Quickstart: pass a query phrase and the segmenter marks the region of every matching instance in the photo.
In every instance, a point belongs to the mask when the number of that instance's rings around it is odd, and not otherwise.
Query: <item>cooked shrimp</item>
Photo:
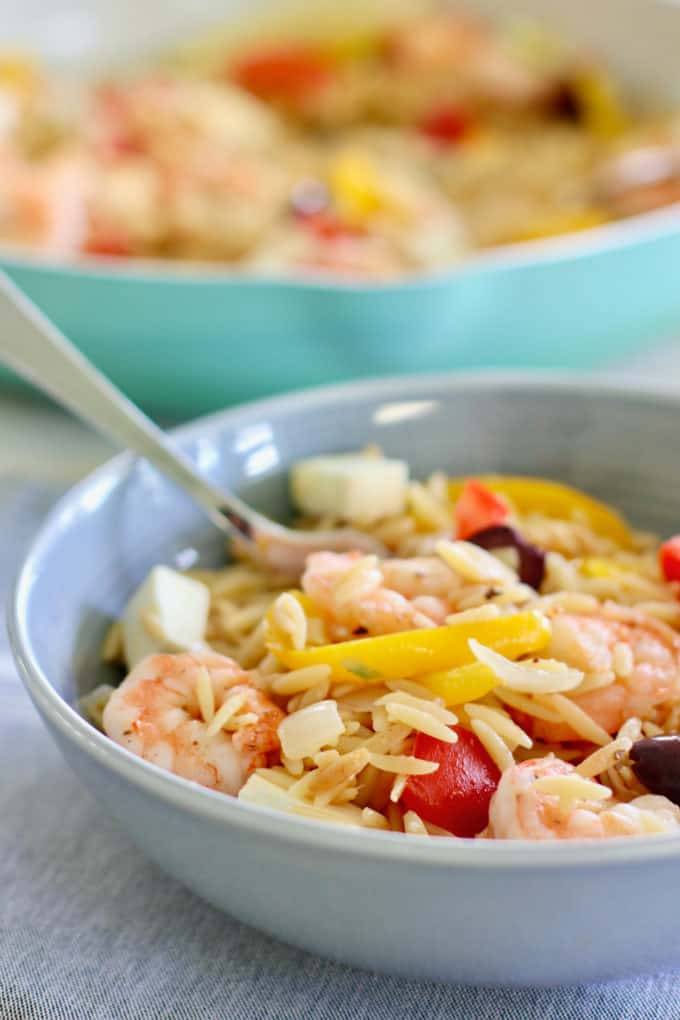
[[[310,271],[330,271],[350,275],[360,275],[376,279],[388,278],[404,268],[404,260],[383,237],[352,231],[332,222],[324,225],[323,221],[314,223],[313,219],[288,222],[284,219],[267,237],[266,243],[255,247],[247,262],[248,266],[260,272],[280,271],[291,266]]]
[[[122,84],[118,83],[99,89],[93,97],[94,107],[91,128],[94,142],[106,156],[150,151],[165,161],[176,157],[178,150],[191,151],[197,143],[215,143],[218,152],[238,147],[245,151],[267,150],[281,138],[282,130],[278,120],[267,107],[251,96],[222,82],[218,85],[207,81],[172,78],[167,76],[152,76]]]
[[[252,675],[245,672],[232,660],[216,653],[208,652],[197,654],[156,654],[142,660],[110,697],[103,714],[103,727],[108,736],[133,753],[167,770],[212,789],[235,795],[253,769],[267,765],[271,756],[279,749],[278,726],[285,714],[255,686]],[[233,699],[234,713],[224,725],[233,725],[233,733],[222,728],[213,732],[201,713],[199,684],[207,675],[216,713],[228,699]],[[239,714],[243,714],[244,724],[239,728]]]
[[[461,584],[453,573],[440,559],[423,557],[406,560],[393,559],[382,562],[375,557],[356,553],[338,554],[321,551],[308,557],[306,570],[302,579],[302,588],[318,606],[330,615],[332,623],[346,632],[379,634],[426,626],[441,625],[451,610],[448,595]]]
[[[553,757],[528,760],[505,771],[490,803],[488,835],[492,838],[546,840],[573,839],[599,839],[611,836],[640,835],[680,829],[680,809],[665,798],[651,795],[639,797],[629,803],[622,803],[605,793],[607,788],[589,782],[594,794],[599,787],[605,795],[602,799],[565,799],[557,793],[536,789],[536,780],[572,776],[577,781],[581,780],[573,766]]]
[[[666,144],[657,144],[626,150],[601,168],[599,180],[602,197],[614,215],[621,217],[648,211],[680,200],[680,145]]]
[[[154,77],[100,90],[95,98],[91,143],[98,160],[97,188],[92,203],[93,230],[87,246],[90,252],[146,255],[159,249],[180,251],[185,257],[229,259],[247,254],[278,221],[287,207],[290,182],[283,160],[272,160],[270,151],[280,138],[281,128],[273,114],[255,99],[225,85]]]
[[[492,101],[498,105],[519,106],[530,105],[544,99],[546,86],[542,78],[503,47],[487,27],[475,21],[446,12],[442,14],[432,14],[409,20],[392,33],[388,49],[396,68],[411,75],[418,81],[441,77],[440,87],[446,96],[451,92],[468,101]],[[451,67],[456,67],[456,75],[451,74]]]
[[[56,156],[40,165],[17,159],[2,153],[0,157],[0,186],[2,193],[0,204],[4,235],[11,240],[33,245],[43,252],[53,254],[72,254],[79,250],[87,234],[87,200],[91,183],[90,172],[85,162],[77,155],[64,154]]]
[[[593,614],[556,613],[552,620],[552,639],[546,654],[588,674],[611,672],[615,677],[612,683],[586,693],[570,695],[572,701],[609,733],[615,734],[628,717],[634,716],[654,720],[656,709],[680,697],[680,638],[662,624],[639,613],[629,619],[615,619],[616,606],[607,606]],[[568,725],[533,720],[530,724],[533,736],[551,743],[579,739]],[[621,660],[625,665],[625,675],[621,675]]]

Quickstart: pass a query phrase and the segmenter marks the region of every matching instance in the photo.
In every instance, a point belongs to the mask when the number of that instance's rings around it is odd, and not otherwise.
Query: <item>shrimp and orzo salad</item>
[[[451,478],[439,472],[422,482],[410,480],[407,464],[372,450],[317,457],[293,465],[290,488],[305,528],[349,523],[376,536],[390,553],[384,559],[358,552],[310,554],[300,577],[282,576],[245,560],[219,569],[181,571],[155,566],[107,634],[102,656],[129,671],[118,687],[101,685],[83,699],[83,710],[116,744],[165,770],[241,801],[328,823],[423,836],[558,840],[680,832],[680,535],[660,543],[652,536],[632,530],[616,511],[576,489],[547,479],[503,475]]]
[[[639,109],[594,54],[583,51],[535,24],[513,20],[491,27],[468,13],[430,5],[427,11],[343,36],[317,39],[302,26],[284,41],[198,46],[155,66],[80,85],[59,79],[10,52],[0,56],[0,240],[60,258],[92,256],[204,260],[235,265],[253,272],[319,273],[378,279],[451,266],[478,249],[582,230],[680,200],[680,123],[676,111]]]

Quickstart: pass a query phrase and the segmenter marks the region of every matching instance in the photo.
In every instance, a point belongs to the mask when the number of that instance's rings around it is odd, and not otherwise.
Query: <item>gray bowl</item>
[[[222,542],[188,501],[147,466],[125,455],[104,466],[70,492],[53,511],[33,545],[17,583],[8,618],[13,649],[28,691],[63,753],[103,807],[159,865],[212,904],[265,931],[304,948],[357,965],[402,974],[474,983],[547,984],[589,981],[680,965],[680,836],[559,844],[426,839],[329,827],[247,805],[189,783],[129,754],[91,727],[75,710],[77,696],[107,678],[97,652],[106,626],[153,563],[220,562]],[[680,397],[591,382],[483,376],[381,381],[328,388],[242,407],[197,423],[177,434],[205,474],[240,490],[258,506],[280,516],[287,512],[285,470],[296,458],[315,452],[354,448],[372,440],[409,461],[419,475],[441,467],[453,472],[496,471],[547,475],[580,486],[619,506],[637,524],[667,533],[678,529],[680,510],[677,441],[680,430]]]

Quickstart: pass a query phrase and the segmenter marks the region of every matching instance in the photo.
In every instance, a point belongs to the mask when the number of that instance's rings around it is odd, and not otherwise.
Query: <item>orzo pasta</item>
[[[680,131],[675,113],[638,108],[595,57],[538,26],[508,19],[493,27],[443,5],[420,12],[416,3],[412,15],[356,32],[356,38],[326,37],[299,25],[299,36],[278,41],[194,45],[158,65],[76,88],[13,54],[0,55],[0,239],[62,257],[95,256],[204,260],[233,264],[255,273],[327,273],[380,279],[453,265],[477,249],[582,230],[680,200]],[[429,488],[414,486],[410,497],[419,517],[441,525],[435,483]],[[556,551],[579,538],[564,529]]]
[[[127,631],[147,627],[153,653],[123,664],[131,671],[118,688],[99,686],[84,701],[84,710],[114,741],[157,766],[241,800],[319,821],[416,836],[549,839],[596,838],[680,830],[680,544],[633,531],[615,511],[577,490],[549,480],[500,476],[445,480],[441,474],[418,487],[437,507],[426,515],[406,479],[390,514],[363,526],[386,541],[391,555],[382,559],[357,552],[310,554],[301,577],[285,579],[249,563],[189,572],[194,586],[168,569],[144,582],[103,646],[108,661],[136,647]],[[330,485],[335,464],[343,485],[351,485],[343,458],[326,457],[314,503],[342,499],[342,486]],[[202,623],[202,640],[186,647],[181,639]],[[208,619],[200,617],[199,589],[207,591]],[[370,451],[376,480],[386,462]],[[323,525],[344,523],[325,506]],[[299,525],[313,529],[319,521],[306,516]]]

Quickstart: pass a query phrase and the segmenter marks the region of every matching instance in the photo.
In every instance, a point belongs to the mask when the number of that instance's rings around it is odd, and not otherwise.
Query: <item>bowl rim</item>
[[[137,458],[128,451],[107,461],[71,488],[56,503],[34,537],[14,583],[7,605],[7,626],[11,650],[28,693],[45,720],[64,738],[115,775],[169,805],[207,820],[300,847],[380,859],[422,864],[436,869],[507,869],[515,870],[616,865],[680,860],[680,834],[611,839],[604,842],[583,840],[552,843],[524,840],[490,841],[421,838],[322,823],[239,801],[174,775],[132,754],[101,733],[59,694],[37,661],[28,633],[28,600],[39,577],[42,552],[58,539],[83,496],[106,481],[106,489],[119,485],[128,475]],[[595,399],[600,395],[670,406],[680,414],[680,390],[618,377],[601,379],[571,374],[516,372],[481,372],[385,378],[317,387],[239,405],[197,419],[172,431],[172,436],[186,443],[219,425],[236,424],[246,411],[250,414],[279,413],[290,407],[311,409],[331,399],[344,403],[366,396],[397,399],[409,394],[414,400],[422,389],[449,394],[469,387],[495,392],[516,388],[541,392],[569,391]]]
[[[638,245],[680,235],[680,200],[659,208],[578,231],[476,250],[454,265],[412,273],[385,280],[376,280],[328,275],[306,271],[297,274],[282,272],[249,272],[245,269],[227,269],[223,263],[188,260],[173,261],[156,258],[122,258],[89,255],[67,258],[32,251],[23,245],[0,241],[0,264],[12,271],[40,271],[50,274],[63,274],[76,280],[100,280],[135,283],[244,287],[274,286],[297,291],[308,290],[327,293],[391,294],[395,291],[415,291],[430,287],[454,285],[457,280],[487,271],[510,272],[591,258],[630,249]]]

